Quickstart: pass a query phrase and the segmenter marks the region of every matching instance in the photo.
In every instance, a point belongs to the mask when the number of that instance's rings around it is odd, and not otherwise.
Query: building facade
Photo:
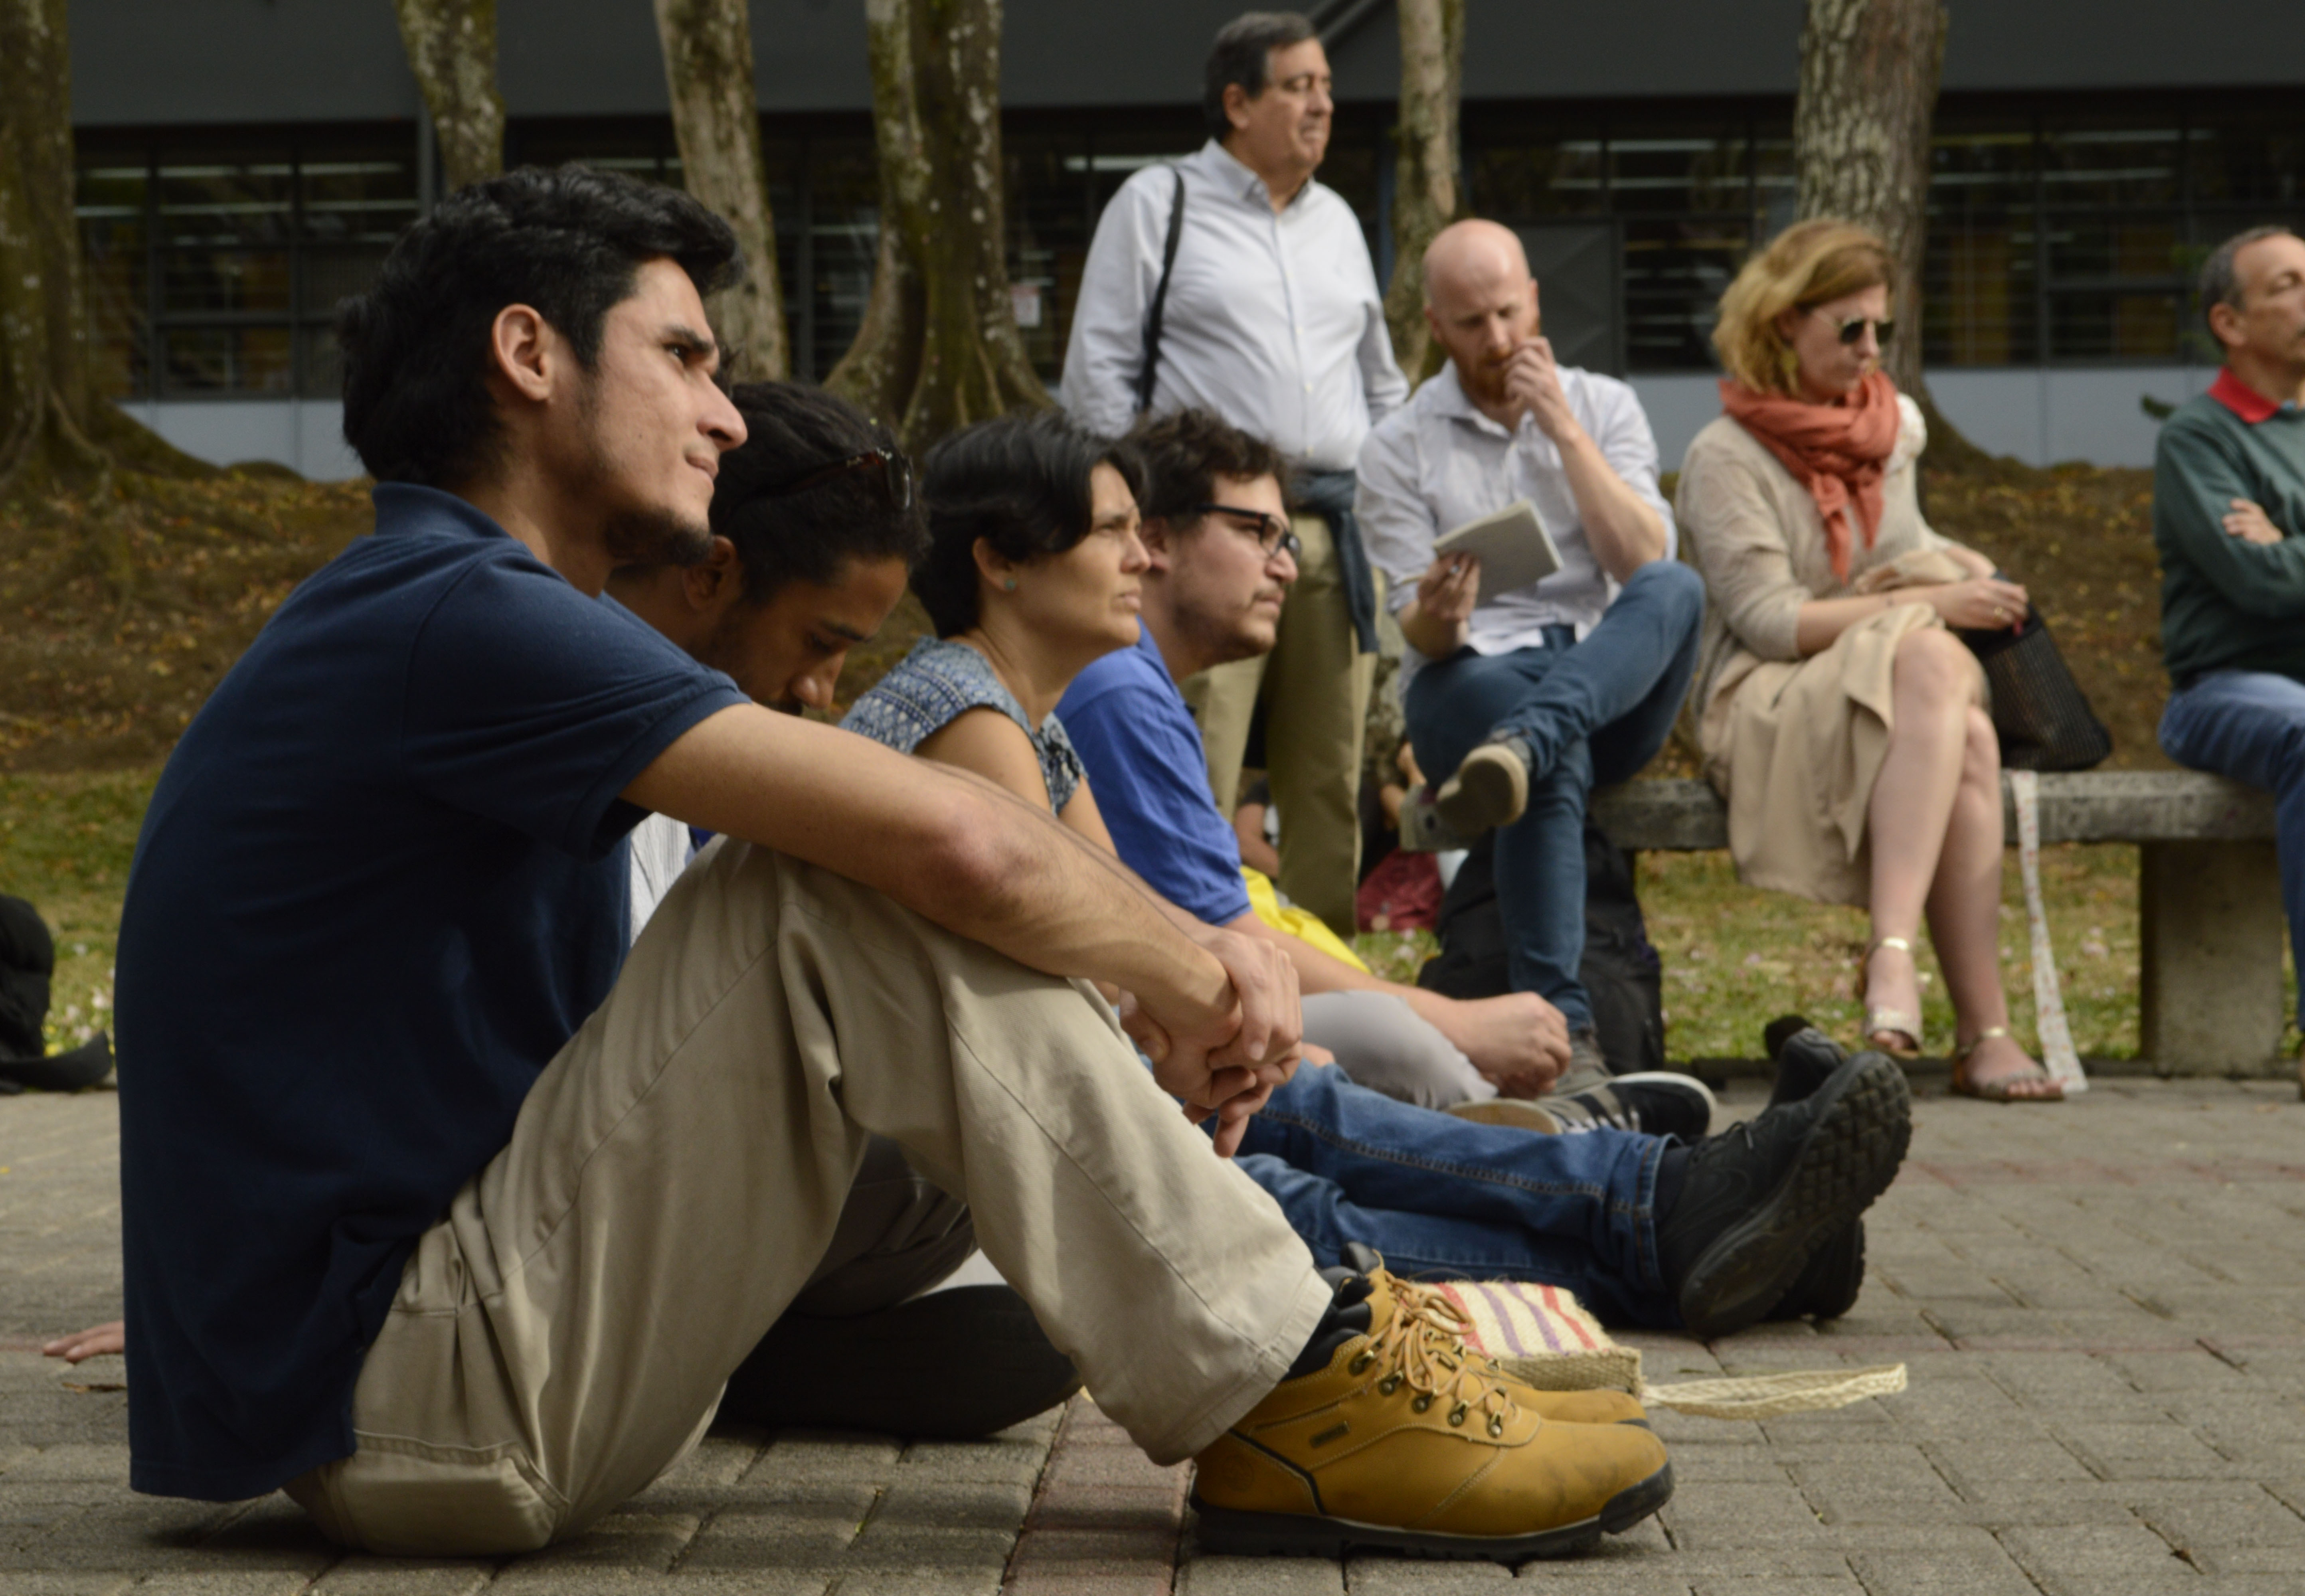
[[[2160,409],[2200,391],[2215,369],[2189,284],[2209,246],[2246,225],[2305,222],[2305,6],[2295,0],[2198,0],[2180,15],[2147,0],[1954,0],[1937,120],[1923,327],[1930,386],[1943,412],[1982,446],[2030,462],[2149,460]],[[74,99],[94,346],[104,391],[182,446],[212,460],[273,459],[317,477],[347,475],[330,315],[438,191],[438,168],[388,4],[370,0],[72,0]],[[1544,286],[1547,331],[1574,362],[1629,377],[1649,408],[1668,466],[1718,406],[1708,335],[1719,294],[1749,250],[1791,218],[1790,123],[1802,0],[1621,0],[1609,8],[1469,0],[1462,132],[1467,203],[1521,232]],[[1237,6],[1182,0],[1007,0],[1003,89],[1009,262],[1020,326],[1043,377],[1056,380],[1083,259],[1102,204],[1130,172],[1197,147],[1199,67],[1209,37]],[[754,43],[779,261],[799,373],[821,377],[848,347],[868,296],[878,226],[863,8],[852,0],[753,0]],[[508,162],[583,161],[675,183],[681,180],[650,7],[634,0],[498,0]],[[1353,203],[1388,274],[1397,30],[1384,0],[1327,0],[1310,13],[1329,40],[1340,109],[1323,178]]]

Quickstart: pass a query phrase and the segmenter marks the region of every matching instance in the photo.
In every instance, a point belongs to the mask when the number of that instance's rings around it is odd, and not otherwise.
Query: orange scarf
[[[1832,569],[1839,580],[1847,581],[1851,555],[1850,530],[1855,529],[1867,551],[1873,548],[1884,511],[1883,480],[1901,425],[1897,390],[1885,374],[1875,369],[1841,403],[1823,404],[1755,391],[1725,378],[1719,385],[1725,412],[1774,455],[1811,494],[1821,512]]]

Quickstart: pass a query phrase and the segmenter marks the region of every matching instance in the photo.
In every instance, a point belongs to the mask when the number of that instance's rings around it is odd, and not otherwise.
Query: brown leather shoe
[[[1463,1321],[1439,1295],[1398,1282],[1382,1269],[1370,1273],[1370,1330],[1340,1345],[1324,1369],[1284,1381],[1200,1456],[1194,1496],[1202,1548],[1211,1553],[1341,1556],[1356,1547],[1510,1562],[1581,1551],[1654,1512],[1671,1496],[1671,1472],[1663,1442],[1637,1423],[1578,1423],[1543,1416],[1537,1395],[1463,1344]]]

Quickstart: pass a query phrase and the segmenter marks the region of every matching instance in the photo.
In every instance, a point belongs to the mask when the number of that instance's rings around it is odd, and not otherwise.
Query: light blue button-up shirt
[[[1558,448],[1525,412],[1511,430],[1483,413],[1464,391],[1452,361],[1418,391],[1408,405],[1373,430],[1359,457],[1356,514],[1370,561],[1387,578],[1390,605],[1396,612],[1413,598],[1439,536],[1523,498],[1531,499],[1562,556],[1562,569],[1542,582],[1504,593],[1480,592],[1468,627],[1468,646],[1484,656],[1543,645],[1544,626],[1569,624],[1580,639],[1597,623],[1618,590],[1591,550]],[[1616,473],[1662,517],[1666,540],[1663,558],[1674,558],[1678,538],[1673,512],[1658,488],[1658,450],[1644,412],[1629,384],[1603,375],[1563,366],[1558,374],[1570,411]],[[1425,661],[1412,645],[1404,653],[1403,684]]]
[[[1163,330],[1152,407],[1156,413],[1197,405],[1273,444],[1294,464],[1326,470],[1350,470],[1372,423],[1404,402],[1409,388],[1394,360],[1374,273],[1358,219],[1336,192],[1311,181],[1278,213],[1257,175],[1214,140],[1176,166],[1149,166],[1127,181],[1100,217],[1074,310],[1061,388],[1066,409],[1096,431],[1118,435],[1132,424],[1146,315],[1157,284],[1178,171],[1187,185],[1184,225],[1163,313]]]

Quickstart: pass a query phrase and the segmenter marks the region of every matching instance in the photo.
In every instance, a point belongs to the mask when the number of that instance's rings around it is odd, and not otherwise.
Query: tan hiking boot
[[[1284,1381],[1200,1456],[1194,1494],[1202,1547],[1210,1553],[1340,1555],[1356,1547],[1510,1562],[1579,1551],[1654,1513],[1671,1495],[1671,1473],[1663,1442],[1639,1424],[1580,1423],[1544,1418],[1532,1392],[1463,1344],[1463,1320],[1438,1294],[1402,1284],[1380,1269],[1368,1275],[1370,1329],[1340,1344],[1326,1368]]]

